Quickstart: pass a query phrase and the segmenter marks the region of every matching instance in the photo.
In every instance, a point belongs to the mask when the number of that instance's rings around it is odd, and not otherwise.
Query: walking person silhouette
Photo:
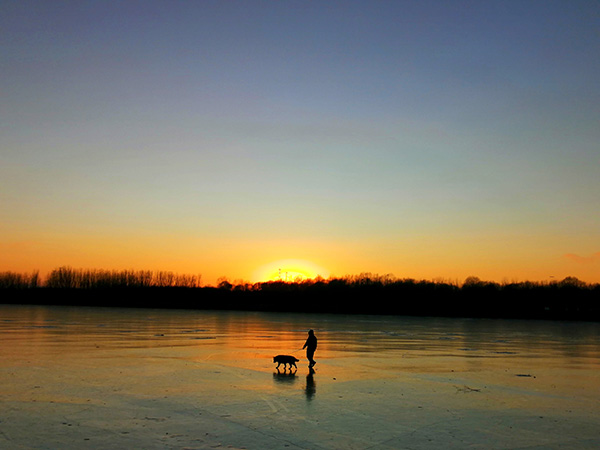
[[[312,329],[308,331],[308,337],[302,349],[306,348],[306,355],[309,362],[309,368],[311,368],[317,363],[313,358],[315,352],[317,347],[317,339]]]

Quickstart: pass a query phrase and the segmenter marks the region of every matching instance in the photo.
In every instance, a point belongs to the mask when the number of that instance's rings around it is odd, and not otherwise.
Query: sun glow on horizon
[[[300,281],[319,277],[328,278],[330,274],[328,270],[310,261],[297,259],[286,259],[272,262],[259,267],[254,273],[253,278],[253,282],[278,281],[283,281],[287,282]]]

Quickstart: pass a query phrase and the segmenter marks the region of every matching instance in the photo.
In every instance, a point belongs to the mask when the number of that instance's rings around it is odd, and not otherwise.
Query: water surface
[[[66,307],[0,306],[0,403],[0,448],[287,448],[326,449],[475,448],[598,448],[600,444],[600,323],[292,314]],[[314,329],[319,341],[314,372],[308,370],[302,348],[308,329]],[[276,371],[272,356],[291,353],[300,359],[297,371]]]

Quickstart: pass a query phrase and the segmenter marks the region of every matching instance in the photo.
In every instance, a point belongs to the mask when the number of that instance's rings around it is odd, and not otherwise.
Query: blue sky
[[[207,281],[220,276],[249,279],[257,266],[291,258],[308,260],[337,275],[367,271],[415,277],[541,279],[571,275],[600,282],[599,198],[600,6],[592,1],[320,2],[153,1],[91,2],[6,1],[0,8],[1,65],[0,86],[2,91],[0,148],[1,270],[46,270],[61,265],[172,270],[205,274]]]

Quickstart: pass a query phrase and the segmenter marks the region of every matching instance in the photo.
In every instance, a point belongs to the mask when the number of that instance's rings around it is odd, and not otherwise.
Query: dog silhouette
[[[276,369],[280,369],[279,368],[282,363],[284,365],[284,369],[285,371],[288,364],[291,371],[292,366],[296,368],[297,368],[296,364],[299,360],[293,356],[287,355],[278,355],[273,358],[273,362],[278,364],[276,368]]]

